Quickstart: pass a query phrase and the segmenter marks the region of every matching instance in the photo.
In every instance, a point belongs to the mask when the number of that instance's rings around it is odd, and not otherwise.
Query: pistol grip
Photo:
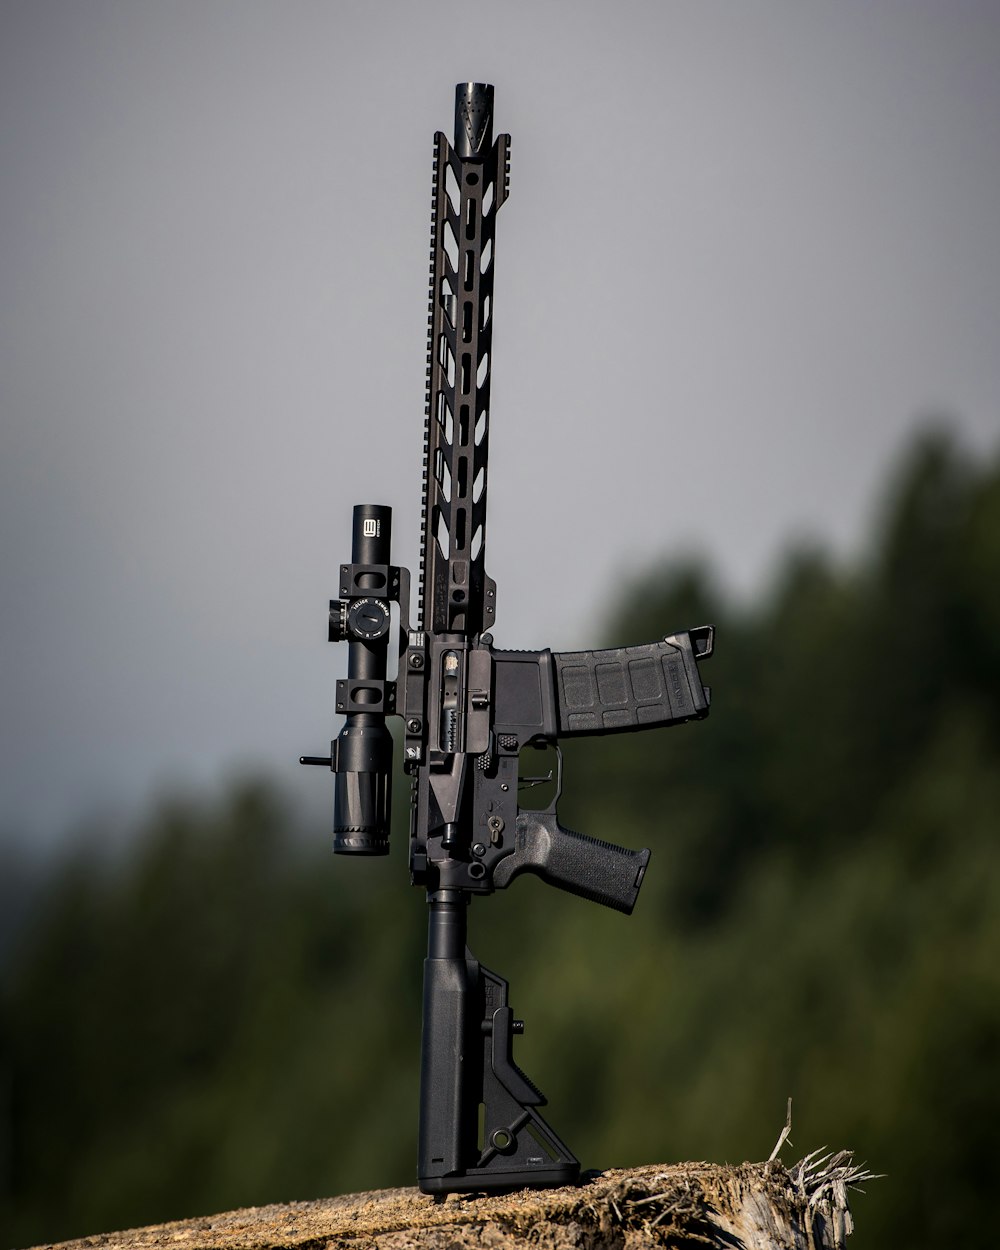
[[[548,883],[577,895],[628,914],[633,910],[650,855],[649,849],[635,851],[582,835],[561,826],[555,813],[528,811],[517,814],[514,851],[498,863],[494,872],[494,884],[501,889],[522,872],[533,872]]]

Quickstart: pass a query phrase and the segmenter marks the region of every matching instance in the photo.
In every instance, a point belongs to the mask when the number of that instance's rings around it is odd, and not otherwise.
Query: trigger
[[[562,792],[563,778],[563,754],[558,742],[553,745],[556,753],[556,774],[555,793],[549,808],[554,813]]]

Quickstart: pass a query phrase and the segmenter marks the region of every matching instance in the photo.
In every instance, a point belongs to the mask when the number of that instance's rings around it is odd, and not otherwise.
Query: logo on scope
[[[366,518],[363,522],[363,533],[364,537],[380,537],[380,520],[373,518]]]

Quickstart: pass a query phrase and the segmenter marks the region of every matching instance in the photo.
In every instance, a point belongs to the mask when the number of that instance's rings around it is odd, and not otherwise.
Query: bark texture
[[[729,1166],[695,1163],[603,1171],[575,1187],[489,1196],[452,1195],[440,1202],[409,1188],[377,1191],[322,1200],[253,1208],[62,1243],[62,1250],[511,1250],[528,1242],[542,1250],[706,1250],[841,1250],[853,1226],[847,1200],[847,1187],[872,1177],[844,1152],[823,1157],[811,1156],[789,1170],[777,1161]]]

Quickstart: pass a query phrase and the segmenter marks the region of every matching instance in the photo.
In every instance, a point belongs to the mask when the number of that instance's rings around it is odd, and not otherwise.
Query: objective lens
[[[389,818],[391,789],[392,739],[390,732],[383,724],[360,725],[346,724],[336,742],[336,763],[334,799],[334,851],[341,854],[384,855],[389,851]]]

